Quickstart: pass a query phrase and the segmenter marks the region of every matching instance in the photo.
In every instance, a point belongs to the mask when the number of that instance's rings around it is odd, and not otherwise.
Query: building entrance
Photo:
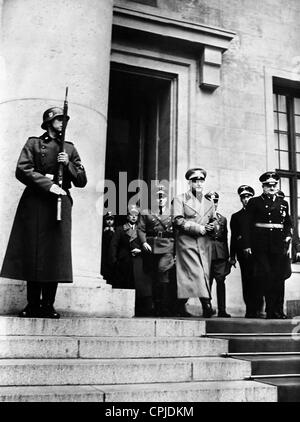
[[[174,118],[171,105],[171,96],[172,78],[126,66],[122,67],[111,68],[110,81],[106,156],[105,179],[113,182],[116,187],[116,211],[118,223],[122,223],[124,219],[124,203],[120,204],[120,189],[124,199],[125,183],[127,189],[129,184],[135,180],[144,180],[150,188],[151,180],[169,180],[172,163],[171,140],[172,122]],[[127,192],[128,201],[137,192]]]

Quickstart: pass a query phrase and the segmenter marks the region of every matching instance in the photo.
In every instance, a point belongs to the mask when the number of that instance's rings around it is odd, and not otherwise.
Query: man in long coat
[[[69,190],[72,184],[77,187],[84,187],[87,182],[86,174],[78,153],[73,143],[65,141],[65,150],[61,152],[60,139],[63,122],[63,110],[59,107],[52,107],[44,112],[41,128],[47,131],[39,137],[30,137],[22,149],[16,168],[16,178],[26,186],[21,198],[17,209],[0,276],[13,279],[27,280],[27,297],[28,305],[18,316],[25,317],[38,317],[59,318],[59,314],[53,308],[58,283],[69,283],[73,282],[72,273],[71,248],[71,211],[73,202]],[[62,200],[62,220],[57,222],[57,200],[60,195]],[[63,180],[62,189],[58,185],[58,168],[59,164],[63,164]]]
[[[248,224],[245,228],[245,252],[253,255],[256,286],[260,291],[261,296],[265,296],[267,319],[280,319],[283,317],[278,312],[278,298],[281,293],[284,280],[283,272],[286,268],[285,261],[288,249],[288,245],[291,240],[291,219],[289,215],[289,207],[287,202],[283,199],[277,196],[279,176],[276,172],[266,172],[258,179],[262,182],[263,192],[261,196],[252,198],[247,205]]]
[[[178,298],[185,299],[192,297],[196,297],[200,298],[203,310],[203,317],[210,317],[214,314],[211,305],[210,282],[210,271],[212,252],[212,247],[211,242],[208,236],[208,232],[215,231],[216,222],[216,214],[214,204],[203,196],[202,192],[207,173],[203,168],[194,168],[187,171],[185,177],[189,183],[190,189],[189,191],[174,198],[173,203],[173,209],[174,225],[177,230],[176,239],[176,266],[178,293]]]

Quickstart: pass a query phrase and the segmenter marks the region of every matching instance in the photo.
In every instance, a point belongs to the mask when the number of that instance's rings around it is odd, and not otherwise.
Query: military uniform
[[[228,275],[230,271],[228,243],[228,238],[227,219],[216,211],[216,229],[209,237],[212,243],[212,250],[210,280],[210,290],[212,286],[214,278],[217,284],[217,292],[218,314],[219,317],[230,317],[230,315],[226,313],[226,304],[225,281],[226,276]],[[214,202],[215,206],[217,206],[219,195],[215,192],[210,192],[204,196]]]
[[[287,244],[286,239],[290,236],[291,230],[291,220],[289,214],[288,203],[283,199],[275,195],[268,195],[264,193],[261,196],[251,199],[248,204],[247,209],[248,223],[245,232],[245,248],[251,248],[254,260],[254,269],[256,282],[256,286],[259,290],[259,295],[264,295],[266,300],[266,310],[268,318],[277,318],[279,317],[276,307],[284,279],[284,273],[286,269],[285,263],[285,259],[287,251]],[[260,180],[264,184],[268,183],[268,180],[273,180],[277,183],[279,177],[274,173],[268,172],[261,176]]]
[[[109,250],[112,238],[115,232],[114,221],[114,217],[110,211],[104,216],[103,221],[102,246],[101,253],[101,273],[104,278],[108,284],[114,285],[113,274],[113,269],[110,262]],[[107,224],[110,219],[113,224]]]
[[[253,270],[253,259],[252,255],[247,255],[244,253],[245,245],[244,235],[245,227],[247,227],[248,221],[248,216],[246,212],[246,206],[243,206],[243,208],[231,216],[230,223],[231,236],[230,243],[230,258],[234,263],[237,257],[240,266],[241,276],[243,297],[246,307],[246,317],[258,317],[261,305],[262,299],[258,297],[258,290],[255,285]],[[238,193],[241,199],[246,196],[250,198],[254,196],[254,189],[247,185],[243,185],[238,188]]]
[[[86,174],[78,153],[73,143],[65,141],[65,151],[69,157],[69,163],[63,167],[63,183],[62,187],[67,193],[62,199],[62,221],[56,221],[57,209],[57,196],[49,191],[52,185],[57,182],[57,172],[58,168],[57,157],[60,150],[60,141],[51,137],[45,132],[42,136],[29,138],[22,150],[16,168],[16,178],[26,186],[18,205],[3,264],[1,272],[1,277],[14,279],[27,280],[27,294],[28,302],[35,303],[35,306],[39,306],[39,301],[41,285],[45,286],[43,291],[49,290],[48,297],[49,302],[54,302],[57,283],[69,283],[73,282],[71,252],[71,211],[73,202],[70,193],[71,184],[77,187],[84,187],[87,182]]]
[[[178,298],[185,299],[192,297],[199,297],[203,308],[203,317],[210,317],[213,313],[211,306],[210,281],[210,271],[212,255],[212,243],[207,232],[206,228],[209,223],[215,224],[216,214],[214,205],[211,200],[206,199],[202,193],[194,194],[192,188],[187,192],[175,197],[173,201],[173,208],[174,226],[176,229],[176,270],[177,278]],[[185,177],[190,183],[194,183],[193,180],[204,182],[206,175],[206,171],[202,169],[196,168],[187,171]]]
[[[174,265],[174,237],[172,219],[170,210],[166,208],[161,215],[158,209],[155,211],[143,210],[140,217],[140,222],[138,231],[140,240],[142,244],[146,243],[151,246],[152,251],[144,254],[144,271],[152,275],[153,283],[153,300],[156,311],[159,316],[169,316],[171,313],[170,307],[172,306],[173,290],[173,280],[171,277],[171,271]]]

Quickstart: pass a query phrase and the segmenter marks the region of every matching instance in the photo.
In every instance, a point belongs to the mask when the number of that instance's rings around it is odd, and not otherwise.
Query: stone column
[[[72,243],[74,277],[75,285],[95,286],[102,287],[104,283],[99,274],[100,266],[100,248],[102,228],[102,217],[96,209],[101,209],[101,194],[104,178],[107,116],[113,0],[56,0],[52,2],[48,0],[6,0],[1,2],[2,23],[1,30],[2,36],[0,54],[0,129],[1,141],[0,152],[2,159],[2,176],[0,180],[0,213],[1,221],[5,221],[5,226],[1,231],[0,255],[1,265],[17,204],[24,187],[14,177],[15,165],[20,151],[28,136],[38,136],[43,132],[40,128],[43,110],[55,105],[63,105],[65,87],[69,86],[69,114],[71,118],[68,125],[66,137],[76,145],[87,172],[88,184],[84,189],[73,188],[71,192],[74,199]]]

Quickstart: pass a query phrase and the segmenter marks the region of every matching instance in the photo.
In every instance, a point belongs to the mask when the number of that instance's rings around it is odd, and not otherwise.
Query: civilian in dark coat
[[[16,279],[27,280],[27,294],[28,306],[18,315],[22,317],[40,317],[59,318],[59,314],[53,308],[58,283],[69,283],[73,282],[72,273],[71,248],[71,218],[72,200],[69,190],[72,184],[77,187],[83,187],[87,184],[86,174],[75,146],[70,142],[65,141],[65,151],[60,153],[60,135],[62,128],[62,120],[63,110],[57,106],[45,111],[42,126],[47,132],[39,137],[30,137],[21,151],[16,170],[16,178],[26,186],[18,206],[1,272],[1,277]],[[58,194],[62,196],[62,221],[56,220]],[[63,181],[62,190],[57,183],[57,175],[59,163],[63,163]],[[39,302],[42,294],[42,303]]]
[[[247,218],[246,208],[249,201],[254,195],[255,193],[254,189],[248,185],[243,185],[238,188],[238,192],[243,208],[239,211],[233,214],[232,214],[230,222],[231,235],[230,246],[230,263],[235,266],[237,258],[240,267],[241,275],[243,297],[246,307],[246,311],[245,318],[254,318],[259,317],[262,304],[262,298],[258,298],[258,293],[254,283],[253,264],[253,259],[252,255],[245,254],[244,251],[245,246],[243,234],[248,223]]]
[[[276,172],[266,172],[258,179],[262,182],[263,190],[263,194],[250,200],[247,207],[248,223],[245,232],[245,252],[249,254],[253,254],[255,276],[257,288],[261,290],[261,295],[265,296],[267,318],[272,319],[281,319],[282,317],[278,312],[277,308],[278,298],[284,281],[283,272],[285,268],[285,260],[288,248],[287,246],[291,239],[291,219],[289,215],[289,210],[288,203],[284,200],[276,195],[279,176]]]
[[[219,213],[216,212],[216,230],[208,235],[212,243],[212,254],[210,278],[210,289],[212,288],[213,280],[215,279],[217,284],[216,288],[217,292],[218,317],[228,318],[231,316],[226,311],[226,301],[225,278],[230,272],[229,254],[228,245],[228,238],[227,219]],[[216,211],[218,206],[219,196],[218,192],[209,192],[204,196],[209,200],[213,201]]]
[[[135,289],[136,293],[136,305],[135,314],[139,316],[143,315],[147,316],[152,314],[152,305],[151,301],[152,289],[151,279],[143,271],[143,265],[141,243],[138,237],[138,225],[139,211],[137,207],[131,206],[128,212],[127,221],[124,225],[117,227],[110,243],[109,253],[111,266],[114,268],[113,278],[114,282],[113,287],[124,289]]]

